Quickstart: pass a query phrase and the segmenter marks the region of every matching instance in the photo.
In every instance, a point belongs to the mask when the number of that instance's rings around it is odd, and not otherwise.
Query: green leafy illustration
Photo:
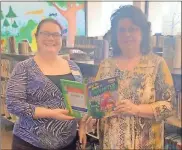
[[[13,28],[18,28],[18,26],[15,20],[12,25]]]

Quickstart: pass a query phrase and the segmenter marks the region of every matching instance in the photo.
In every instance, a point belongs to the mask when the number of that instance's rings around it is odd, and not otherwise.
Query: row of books
[[[3,116],[8,119],[13,121],[13,122],[18,118],[14,115],[9,113],[7,109],[6,102],[6,89],[7,81],[1,81],[1,93],[0,91],[1,97],[1,99],[0,103],[1,101],[0,107],[1,105],[1,116]]]
[[[1,81],[1,85],[0,89],[2,89],[0,91],[1,97],[5,97],[6,91],[6,89],[7,81]]]
[[[14,60],[2,59],[1,62],[1,85],[0,89],[1,93],[0,91],[1,99],[1,116],[3,116],[8,119],[14,122],[17,118],[16,116],[11,114],[7,111],[6,102],[6,88],[8,80],[8,79],[10,76],[13,69],[18,61]]]
[[[175,39],[181,37],[179,35],[175,36],[168,35],[168,36],[160,34],[161,33],[158,33],[152,36],[151,37],[151,46],[154,47],[163,48],[165,44],[165,40],[168,39],[173,39],[173,45],[175,43]]]
[[[74,47],[76,47],[88,49],[93,49],[97,47],[95,45],[97,44],[97,40],[96,39],[88,38],[84,36],[76,36],[75,39]]]
[[[161,56],[163,56],[166,61],[171,72],[172,72],[174,68],[181,68],[181,36],[164,36],[160,34],[155,34],[157,35],[152,36],[151,41],[151,46],[154,52],[160,55]]]
[[[180,135],[174,134],[169,134],[171,135],[167,135],[165,138],[165,139],[164,143],[165,145],[164,149],[171,150],[181,150],[182,148],[181,141],[182,139]]]
[[[6,78],[4,79],[8,79],[11,73],[17,62],[18,61],[14,60],[2,59],[1,62],[1,77]]]
[[[2,59],[1,62],[1,77],[2,77],[6,78],[9,77],[10,67],[10,61],[5,59]]]
[[[151,41],[152,47],[157,47],[162,48],[163,47],[164,37],[163,35],[159,33],[160,34],[156,34],[151,37]]]
[[[1,81],[1,93],[0,91],[1,97],[1,115],[3,116],[7,116],[5,117],[10,118],[10,116],[7,110],[5,101],[6,89],[7,81]]]
[[[182,105],[181,101],[182,101],[181,95],[181,91],[176,91],[176,98],[174,103],[174,107],[176,111],[176,119],[177,117],[180,121],[181,120],[181,116],[182,110],[181,112]]]
[[[88,52],[87,49],[91,49],[94,54],[94,60],[97,64],[98,63],[104,59],[104,58],[108,58],[109,56],[109,43],[108,41],[89,37],[81,36],[76,36],[75,39],[74,47],[82,49],[84,52]],[[91,52],[90,50],[88,51]]]

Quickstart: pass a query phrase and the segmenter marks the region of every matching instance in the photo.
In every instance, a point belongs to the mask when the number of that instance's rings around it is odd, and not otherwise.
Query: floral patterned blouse
[[[173,81],[167,65],[163,58],[152,53],[141,57],[139,64],[135,67],[133,71],[120,70],[116,65],[116,61],[114,58],[110,58],[103,61],[100,65],[96,80],[117,76],[119,77],[120,86],[118,91],[120,100],[129,99],[136,104],[150,104],[153,109],[154,115],[155,116],[153,119],[149,119],[135,116],[122,116],[122,114],[118,116],[112,117],[105,119],[101,119],[99,122],[99,133],[100,141],[102,149],[163,149],[164,143],[164,123],[165,119],[173,115],[173,111],[172,102],[174,102],[175,96],[175,91],[173,85]]]

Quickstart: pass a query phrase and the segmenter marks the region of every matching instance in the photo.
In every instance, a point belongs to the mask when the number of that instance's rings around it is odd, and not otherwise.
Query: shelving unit
[[[180,128],[182,128],[182,125],[181,120],[173,116],[173,117],[168,118],[166,122],[167,124]]]

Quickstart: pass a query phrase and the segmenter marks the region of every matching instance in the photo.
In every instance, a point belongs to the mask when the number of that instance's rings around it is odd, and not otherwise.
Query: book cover
[[[98,118],[107,117],[114,115],[113,112],[114,107],[115,109],[116,102],[118,98],[118,82],[117,78],[111,78],[107,79],[94,82],[88,84],[84,84],[74,81],[65,80],[61,80],[60,82],[62,89],[62,93],[64,97],[64,101],[67,109],[69,110],[70,115],[75,117],[76,118],[81,118],[84,114],[88,114],[94,118]]]
[[[114,115],[113,112],[114,109],[116,105],[116,101],[118,100],[118,81],[116,77],[112,78],[111,78],[98,81],[90,83],[87,85],[88,95],[88,107],[90,114],[93,118],[99,118],[108,117]]]
[[[62,88],[62,92],[64,99],[65,104],[67,109],[69,110],[69,113],[70,115],[75,117],[76,118],[80,118],[85,114],[87,114],[87,101],[85,93],[86,95],[85,89],[86,91],[85,84],[80,83],[78,82],[66,80],[61,80],[60,83]]]

